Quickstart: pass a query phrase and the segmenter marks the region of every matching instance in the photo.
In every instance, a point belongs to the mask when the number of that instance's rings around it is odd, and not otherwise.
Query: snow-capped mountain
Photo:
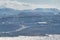
[[[60,12],[60,10],[59,10],[55,8],[37,8],[33,10],[22,10],[20,14],[18,15],[23,16],[35,16],[46,15],[50,15],[50,16],[54,15],[58,15]]]
[[[37,8],[33,10],[18,10],[11,8],[1,8],[0,11],[0,17],[4,17],[13,16],[21,16],[19,17],[24,16],[34,16],[47,15],[55,15],[60,13],[60,10],[59,10],[55,8]]]

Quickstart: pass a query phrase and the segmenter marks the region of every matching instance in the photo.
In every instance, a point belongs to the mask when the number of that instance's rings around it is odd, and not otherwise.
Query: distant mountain
[[[0,17],[4,17],[13,16],[17,16],[21,17],[28,16],[34,16],[47,15],[53,15],[60,14],[60,10],[59,10],[55,8],[37,8],[33,10],[17,10],[9,8],[0,8]]]
[[[54,13],[58,14],[60,11],[60,10],[59,10],[55,8],[37,8],[33,11],[40,12],[45,12],[49,13],[48,12],[56,14]]]
[[[4,17],[13,16],[14,15],[15,16],[21,12],[18,10],[13,9],[9,8],[0,8],[0,17]]]
[[[37,8],[33,10],[24,10],[18,15],[25,16],[35,16],[46,15],[55,15],[60,13],[60,10],[59,10],[55,8]]]
[[[34,10],[44,11],[45,12],[49,12],[50,11],[51,12],[56,11],[60,11],[58,9],[54,8],[37,8]]]

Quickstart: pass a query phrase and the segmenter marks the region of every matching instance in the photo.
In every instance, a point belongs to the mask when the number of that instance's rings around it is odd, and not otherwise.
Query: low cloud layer
[[[0,0],[0,8],[11,8],[19,10],[29,9],[42,8],[57,8],[55,6],[46,4],[33,4],[29,3],[19,2],[15,0]]]

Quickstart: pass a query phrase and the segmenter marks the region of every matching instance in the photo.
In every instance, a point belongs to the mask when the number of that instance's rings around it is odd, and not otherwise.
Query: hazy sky
[[[41,4],[54,4],[55,5],[60,4],[60,0],[19,0],[17,1],[24,2],[30,3]]]
[[[40,5],[45,4],[53,5],[59,7],[60,7],[60,0],[17,0],[17,1],[30,3],[37,4],[42,4]]]
[[[5,4],[4,2],[1,2],[1,1],[13,1],[14,3],[12,4],[10,3],[11,4],[11,8],[13,6],[13,7],[17,7],[18,9],[22,7],[23,10],[23,6],[26,6],[26,4],[25,3],[27,3],[29,5],[29,2],[30,4],[34,4],[34,5],[31,5],[32,7],[33,8],[36,7],[36,5],[35,4],[41,5],[40,6],[37,6],[37,7],[56,7],[57,8],[60,9],[60,0],[0,0],[0,4]],[[28,5],[27,7],[24,7],[25,8],[29,7]],[[18,5],[18,7],[14,5]],[[17,1],[17,2],[14,2],[14,1]],[[21,3],[23,6],[21,6]],[[24,5],[22,3],[24,3]],[[8,4],[9,2],[7,3]],[[10,5],[9,6],[10,7]],[[19,5],[20,4],[20,5]]]

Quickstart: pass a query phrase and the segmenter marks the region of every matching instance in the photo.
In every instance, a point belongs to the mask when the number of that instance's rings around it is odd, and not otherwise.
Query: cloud
[[[3,1],[5,0],[0,0],[0,8],[11,8],[19,10],[24,10],[29,9],[42,8],[57,8],[55,6],[46,4],[33,4],[29,3],[19,2],[15,0],[7,0]]]
[[[30,7],[27,3],[23,3],[15,1],[0,1],[0,8],[5,8],[5,7],[9,8],[18,9],[22,10],[23,9],[30,9]]]
[[[15,0],[0,0],[1,1],[17,1]]]

